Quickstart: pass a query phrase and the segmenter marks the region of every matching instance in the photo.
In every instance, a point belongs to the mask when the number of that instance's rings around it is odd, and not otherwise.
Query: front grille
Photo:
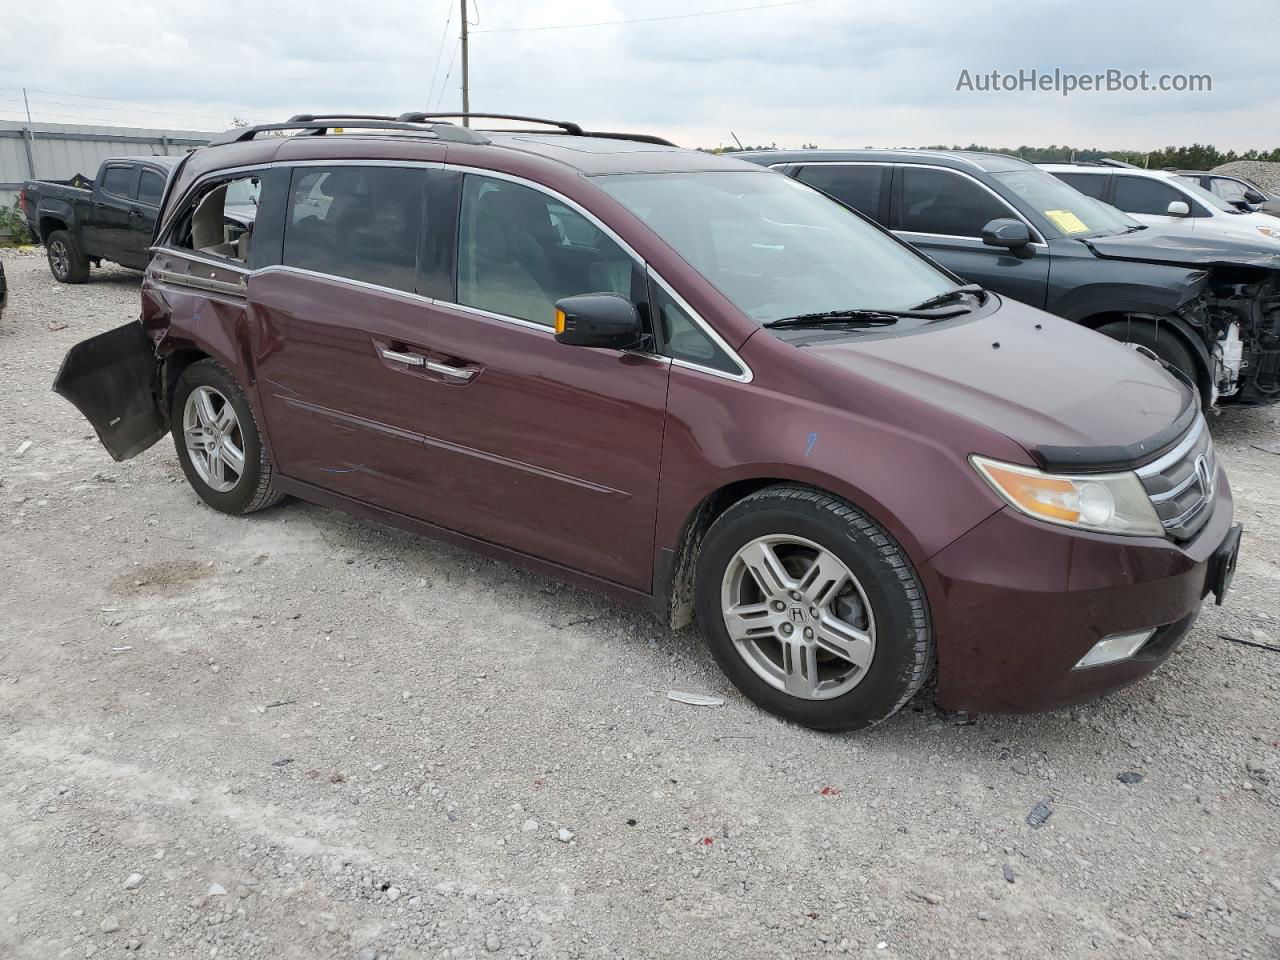
[[[1176,540],[1185,540],[1194,536],[1208,520],[1218,479],[1218,468],[1211,438],[1204,419],[1200,415],[1191,429],[1171,451],[1136,471],[1168,535]]]

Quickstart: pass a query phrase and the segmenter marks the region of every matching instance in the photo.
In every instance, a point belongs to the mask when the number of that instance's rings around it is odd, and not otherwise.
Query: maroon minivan
[[[143,287],[141,320],[75,346],[54,387],[82,410],[117,460],[137,455],[170,430],[189,483],[216,510],[247,514],[291,495],[470,546],[647,606],[674,627],[696,616],[718,664],[745,695],[776,714],[822,730],[865,727],[894,713],[937,671],[937,701],[951,709],[1021,712],[1071,703],[1129,683],[1153,670],[1187,634],[1206,596],[1226,594],[1240,541],[1228,485],[1193,392],[1149,358],[1091,331],[962,282],[868,220],[798,182],[745,162],[676,148],[651,136],[588,133],[575,125],[508,117],[545,130],[479,131],[433,114],[392,117],[309,116],[233,132],[186,158],[170,182]]]

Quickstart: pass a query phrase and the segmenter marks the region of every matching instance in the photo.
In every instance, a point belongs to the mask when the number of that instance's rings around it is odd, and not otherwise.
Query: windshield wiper
[[[767,328],[800,327],[831,325],[861,325],[874,326],[891,325],[898,322],[902,317],[911,314],[881,310],[859,309],[849,309],[809,313],[767,321],[761,325]]]
[[[926,310],[948,304],[967,296],[974,296],[981,304],[985,299],[985,291],[979,284],[965,284],[927,300],[912,309],[916,311]]]

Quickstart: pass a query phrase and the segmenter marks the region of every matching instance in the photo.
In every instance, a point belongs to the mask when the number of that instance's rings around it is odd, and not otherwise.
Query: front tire
[[[769,712],[809,727],[828,731],[864,729],[887,718],[908,702],[923,685],[934,665],[934,646],[922,587],[905,553],[883,529],[845,500],[811,488],[784,484],[760,490],[733,505],[715,521],[702,542],[695,583],[697,616],[712,653],[727,677],[749,698]]]
[[[73,236],[64,229],[51,232],[46,241],[46,252],[52,275],[60,283],[77,284],[86,282],[89,276],[89,261],[80,251]]]
[[[1200,365],[1192,352],[1178,334],[1153,323],[1135,320],[1114,322],[1098,327],[1097,331],[1122,343],[1144,348],[1155,354],[1161,361],[1178,370],[1201,395],[1202,406],[1204,400]]]
[[[180,376],[174,390],[170,418],[172,435],[183,470],[191,486],[208,505],[222,512],[235,515],[251,513],[275,504],[283,496],[272,485],[272,467],[251,408],[243,392],[232,376],[213,359],[205,359],[188,366]]]

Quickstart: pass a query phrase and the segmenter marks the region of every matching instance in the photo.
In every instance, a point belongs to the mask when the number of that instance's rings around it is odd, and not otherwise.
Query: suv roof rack
[[[596,138],[618,139],[667,146],[677,146],[668,140],[653,135],[645,134],[585,130],[579,124],[569,121],[562,121],[519,115],[491,113],[438,113],[411,112],[402,114],[397,119],[401,121],[418,122],[428,122],[434,120],[446,121],[452,119],[508,120],[535,124],[557,128],[559,133],[565,135]],[[547,132],[552,134],[556,131],[493,130],[488,132],[515,133]]]
[[[261,133],[292,130],[306,131],[311,135],[324,135],[330,130],[349,126],[363,130],[389,130],[410,131],[427,137],[473,144],[486,144],[492,142],[482,133],[469,127],[455,124],[454,119],[507,120],[552,127],[551,131],[507,130],[489,132],[518,133],[548,132],[562,135],[626,140],[664,146],[676,146],[669,141],[654,135],[584,130],[578,123],[518,115],[491,113],[450,113],[406,112],[397,116],[347,113],[333,114],[296,114],[283,123],[261,124],[230,130],[213,138],[208,145],[213,146],[253,140]]]
[[[253,140],[261,133],[288,130],[309,131],[309,135],[325,135],[329,130],[348,126],[366,130],[403,130],[438,139],[477,144],[489,143],[489,139],[467,128],[447,122],[410,121],[386,115],[356,114],[345,113],[341,114],[297,114],[282,123],[259,124],[243,128],[235,128],[215,137],[209,143],[209,147]]]

